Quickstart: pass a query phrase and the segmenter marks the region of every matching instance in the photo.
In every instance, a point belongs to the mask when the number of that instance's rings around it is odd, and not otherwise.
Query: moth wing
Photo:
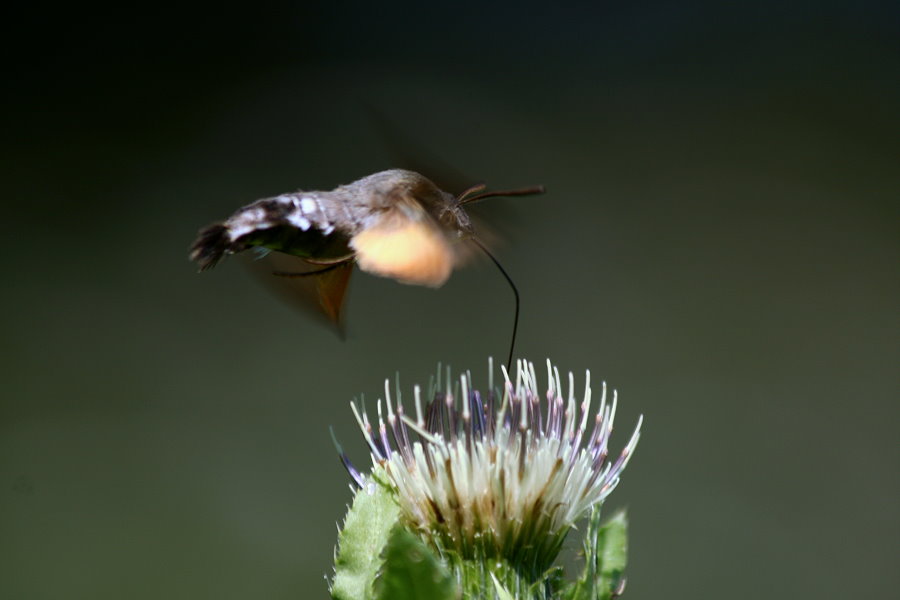
[[[391,207],[382,213],[378,218],[351,238],[350,246],[355,252],[360,269],[380,276],[391,278],[403,283],[433,287],[440,287],[449,277],[457,263],[457,251],[442,228],[428,213],[417,199],[412,194],[403,194],[393,197]]]
[[[287,304],[325,323],[336,331],[340,337],[344,338],[343,310],[345,299],[353,269],[353,261],[330,265],[314,264],[295,256],[277,252],[270,252],[262,257],[251,257],[251,253],[243,253],[236,256],[254,276]],[[277,276],[272,273],[281,273],[310,274],[298,277]]]
[[[459,194],[480,181],[457,169],[425,143],[385,110],[375,105],[367,105],[367,111],[370,124],[384,145],[393,163],[401,168],[424,174],[440,188],[454,194]],[[489,248],[506,245],[507,240],[519,226],[519,211],[515,210],[508,198],[493,198],[488,202],[479,202],[466,207],[474,229],[478,234],[478,240]],[[484,257],[472,244],[463,244],[456,248],[456,267],[469,263],[475,257]]]
[[[370,124],[381,141],[395,166],[425,175],[441,189],[456,194],[460,193],[477,182],[457,169],[436,153],[432,147],[422,142],[420,138],[412,133],[384,110],[374,105],[367,105],[367,115]]]

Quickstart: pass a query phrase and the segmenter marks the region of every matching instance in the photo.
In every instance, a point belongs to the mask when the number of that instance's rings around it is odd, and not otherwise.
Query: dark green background
[[[512,295],[486,260],[457,273],[439,293],[359,274],[352,284],[346,342],[266,294],[233,260],[202,276],[186,261],[187,247],[199,227],[258,197],[297,189],[326,189],[398,163],[370,116],[377,110],[416,143],[413,153],[434,155],[472,178],[501,187],[544,183],[548,194],[482,207],[504,239],[496,251],[523,293],[519,355],[608,380],[621,394],[616,447],[643,412],[644,438],[609,506],[629,505],[632,526],[628,598],[885,598],[898,588],[898,237],[900,53],[897,10],[870,3],[774,3],[648,2],[553,7],[535,2],[486,7],[472,1],[449,7],[352,4],[153,9],[42,8],[6,20],[3,113],[3,344],[0,415],[0,598],[325,598],[337,522],[352,495],[327,433],[331,425],[361,467],[368,463],[347,403],[361,392],[374,399],[397,369],[407,385],[426,381],[438,360],[485,375],[487,355],[506,356]]]

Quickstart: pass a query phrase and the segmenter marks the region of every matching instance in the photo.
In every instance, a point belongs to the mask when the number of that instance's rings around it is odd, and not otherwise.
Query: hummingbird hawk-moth
[[[198,263],[201,271],[212,268],[226,255],[254,248],[281,253],[298,258],[301,268],[297,271],[274,271],[275,275],[313,279],[315,283],[310,292],[316,296],[315,308],[335,324],[340,325],[343,303],[353,265],[358,265],[361,270],[407,284],[440,287],[460,263],[463,243],[470,240],[489,256],[512,285],[511,280],[493,256],[475,237],[473,227],[464,205],[487,197],[537,194],[544,191],[541,186],[509,191],[485,192],[486,185],[474,186],[457,196],[444,191],[423,175],[413,171],[394,169],[376,173],[330,191],[299,191],[261,199],[239,209],[225,221],[212,224],[200,231],[190,250],[190,259]]]

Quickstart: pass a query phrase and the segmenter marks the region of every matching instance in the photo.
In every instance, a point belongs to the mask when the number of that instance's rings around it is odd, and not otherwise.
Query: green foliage
[[[627,520],[625,511],[616,512],[606,523],[600,524],[600,506],[595,506],[592,510],[584,540],[585,565],[581,577],[567,589],[563,597],[567,600],[614,600],[622,591],[625,583],[624,572],[627,560]]]
[[[399,508],[390,491],[372,478],[365,489],[357,492],[339,535],[339,544],[335,559],[335,573],[330,590],[333,600],[374,600],[379,597],[375,595],[373,584],[382,566],[382,554],[389,541],[391,531],[398,521]]]
[[[505,588],[502,585],[497,579],[495,575],[491,573],[492,580],[494,585],[498,600],[515,600],[510,592]]]
[[[536,578],[529,573],[517,568],[505,559],[495,557],[454,560],[453,555],[449,555],[451,566],[460,581],[462,596],[465,600],[558,600],[562,581],[561,577],[562,569],[557,567],[552,568]]]
[[[432,550],[425,545],[418,537],[398,525],[392,531],[384,555],[383,570],[375,582],[376,598],[380,600],[453,600],[459,596],[455,583],[449,572]]]

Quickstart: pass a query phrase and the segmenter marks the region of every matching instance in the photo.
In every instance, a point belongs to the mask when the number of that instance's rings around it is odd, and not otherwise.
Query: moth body
[[[497,196],[522,196],[543,193],[544,186],[485,192],[485,184],[473,186],[456,196],[443,191],[427,178],[413,171],[394,169],[376,173],[330,191],[298,191],[258,200],[238,210],[227,219],[202,228],[191,247],[190,259],[198,263],[201,271],[213,268],[225,255],[239,253],[252,248],[277,251],[264,256],[272,274],[286,276],[281,280],[293,284],[280,290],[326,318],[340,330],[343,304],[354,263],[362,270],[403,283],[440,288],[461,261],[463,241],[469,238],[498,268],[515,295],[514,325],[507,365],[511,367],[519,310],[519,296],[513,281],[485,245],[475,238],[471,222],[463,207],[466,203]]]
[[[201,271],[211,268],[226,255],[235,254],[254,247],[277,251],[300,258],[309,266],[302,275],[330,271],[329,266],[357,264],[361,270],[409,284],[440,287],[460,262],[460,241],[473,235],[472,223],[455,196],[441,190],[426,177],[411,171],[395,169],[376,173],[330,191],[298,191],[258,200],[241,208],[224,221],[202,229],[191,248],[190,258],[198,263]],[[332,321],[338,321],[350,270],[343,268],[320,279],[314,291],[318,294],[320,307]]]
[[[191,250],[191,258],[204,270],[211,268],[226,254],[234,254],[255,246],[267,248],[314,261],[326,261],[344,258],[357,261],[361,269],[407,283],[438,286],[446,280],[458,260],[454,242],[473,234],[468,217],[454,196],[441,190],[427,178],[415,172],[396,169],[376,173],[330,191],[300,191],[258,200],[240,209],[225,221],[202,229]]]

